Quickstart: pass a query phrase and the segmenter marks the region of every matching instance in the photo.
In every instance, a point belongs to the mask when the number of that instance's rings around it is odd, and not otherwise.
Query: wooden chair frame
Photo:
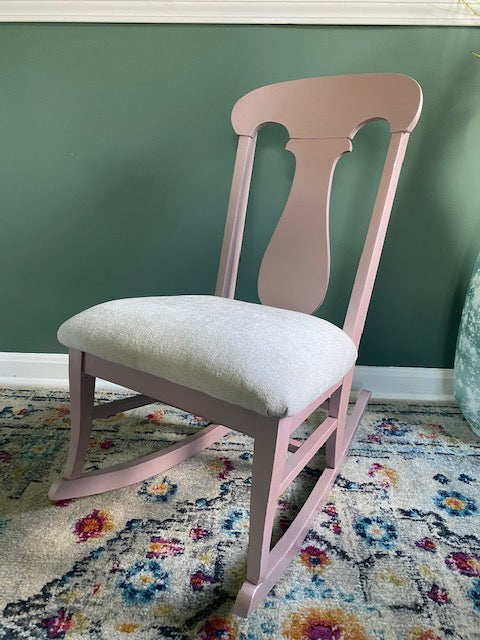
[[[70,349],[71,434],[68,458],[62,477],[52,485],[48,496],[54,500],[90,495],[136,483],[166,470],[209,446],[233,429],[254,437],[254,449],[247,574],[232,611],[241,616],[248,616],[266,596],[298,549],[321,505],[333,484],[370,396],[368,391],[362,390],[348,419],[347,413],[354,368],[297,415],[285,417],[268,417],[146,373],[105,360],[93,354]],[[304,197],[317,177],[314,173],[305,180],[296,174],[284,213],[265,255],[260,274],[259,292],[263,303],[312,312],[323,299],[328,282],[329,260],[328,227],[328,203],[334,166],[340,155],[351,149],[351,140],[358,129],[370,120],[384,118],[390,123],[391,137],[374,207],[345,319],[343,329],[358,347],[365,320],[395,192],[409,135],[419,117],[422,101],[421,90],[413,79],[395,74],[363,74],[286,82],[253,91],[237,103],[232,118],[239,140],[220,263],[216,295],[233,299],[235,289],[257,132],[264,123],[273,121],[285,124],[290,134],[289,146],[297,157],[297,166],[322,164],[326,175],[312,201],[305,204]],[[135,461],[105,470],[82,474],[93,419],[105,417],[158,400],[207,418],[214,422],[181,442]],[[314,278],[300,295],[293,286],[286,302],[283,287],[275,289],[275,266],[279,250],[283,253],[282,234],[297,234],[298,216],[322,221],[321,246],[314,251]],[[282,538],[270,549],[273,523],[278,498],[322,445],[326,445],[326,466],[306,502]],[[136,391],[140,394],[94,407],[95,377],[108,380]],[[293,431],[315,410],[322,405],[327,409],[327,417],[304,443],[292,438]],[[324,124],[325,115],[333,116],[333,131]],[[306,239],[300,235],[296,240],[298,246]],[[320,204],[324,211],[324,217],[319,215]]]

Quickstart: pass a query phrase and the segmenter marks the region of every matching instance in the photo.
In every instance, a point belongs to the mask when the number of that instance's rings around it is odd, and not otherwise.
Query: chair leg
[[[92,424],[95,384],[95,377],[85,374],[83,370],[83,352],[71,349],[69,358],[70,406],[71,427],[68,457],[63,473],[63,477],[53,483],[49,491],[49,497],[53,500],[58,499],[57,494],[64,481],[80,477],[88,448]]]
[[[209,425],[187,437],[182,441],[132,461],[124,462],[111,467],[81,474],[88,448],[93,417],[103,417],[111,414],[113,410],[127,410],[153,401],[151,397],[143,396],[118,400],[102,405],[93,406],[94,398],[95,376],[84,373],[84,360],[82,352],[71,350],[70,355],[71,431],[68,459],[62,476],[51,485],[48,495],[53,501],[92,495],[119,488],[142,481],[166,470],[201,451],[220,439],[231,430],[226,426],[215,424]]]
[[[272,572],[269,562],[272,532],[280,486],[283,478],[285,462],[288,450],[289,442],[288,419],[278,420],[272,424],[272,419],[264,418],[259,418],[255,429],[254,452],[250,506],[250,525],[247,561],[247,577],[239,593],[233,612],[241,616],[246,616],[256,605],[254,594],[261,586],[266,577]]]
[[[283,463],[289,444],[288,435],[285,443],[282,434],[266,429],[255,438],[254,477],[255,481],[255,464],[258,463],[257,481],[260,487],[254,493],[255,483],[252,487],[250,537],[248,556],[247,578],[240,589],[232,612],[242,617],[248,617],[263,600],[281,576],[288,564],[297,552],[323,503],[334,483],[340,467],[370,397],[370,392],[365,390],[361,391],[351,415],[346,420],[349,396],[354,371],[346,377],[344,386],[331,398],[329,414],[337,423],[335,430],[326,442],[326,467],[317,482],[303,506],[288,529],[272,549],[269,549],[274,511],[278,494],[278,482],[284,484],[289,474],[282,478]],[[266,476],[271,472],[271,482]],[[308,455],[305,465],[312,455]]]
[[[326,443],[325,452],[326,466],[333,469],[337,469],[342,462],[345,451],[345,429],[348,406],[354,370],[352,369],[345,377],[342,385],[331,397],[329,408],[329,416],[333,417],[337,419],[337,428],[328,439]]]
[[[289,435],[286,429],[282,429],[282,421],[277,422],[276,428],[272,428],[271,420],[270,424],[260,425],[254,440],[254,454],[252,476],[252,486],[250,504],[250,526],[247,568],[247,580],[252,583],[257,584],[264,578],[267,572],[272,532],[280,486],[283,478],[284,469],[289,443]]]

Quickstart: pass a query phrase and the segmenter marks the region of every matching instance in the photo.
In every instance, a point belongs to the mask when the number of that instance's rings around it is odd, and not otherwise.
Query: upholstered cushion
[[[354,364],[357,353],[353,342],[342,330],[326,321],[303,313],[211,296],[173,296],[124,299],[103,303],[78,314],[64,323],[58,331],[58,340],[65,345],[166,379],[262,414],[283,417],[298,413],[344,376]]]

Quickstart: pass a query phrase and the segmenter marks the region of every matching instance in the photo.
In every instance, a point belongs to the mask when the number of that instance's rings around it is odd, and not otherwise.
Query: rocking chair
[[[242,97],[233,108],[232,122],[239,139],[215,296],[174,296],[125,299],[99,304],[67,320],[59,329],[58,338],[70,351],[71,432],[68,459],[62,477],[53,484],[48,495],[54,500],[90,495],[136,483],[168,469],[219,440],[232,429],[254,437],[254,448],[247,574],[232,611],[246,618],[270,591],[298,549],[336,477],[371,393],[362,390],[348,419],[347,412],[355,361],[408,138],[419,118],[423,93],[415,80],[400,74],[361,74],[288,81],[259,88]],[[352,150],[352,138],[365,123],[381,118],[389,122],[391,137],[373,211],[342,329],[312,314],[324,300],[329,278],[329,199],[334,168],[341,155]],[[234,300],[234,295],[257,133],[262,124],[282,123],[291,135],[287,147],[296,157],[296,171],[286,206],[263,257],[257,286],[262,305]],[[178,443],[128,464],[82,474],[93,419],[148,404],[157,400],[205,417],[213,423]],[[324,444],[327,465],[294,521],[271,550],[271,534],[278,497]],[[94,407],[95,377],[118,383],[140,394]],[[329,415],[303,443],[291,436],[298,426],[322,404]]]

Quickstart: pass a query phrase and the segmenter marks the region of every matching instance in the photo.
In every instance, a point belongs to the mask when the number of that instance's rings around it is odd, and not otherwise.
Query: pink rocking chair
[[[54,500],[90,495],[133,484],[166,470],[217,441],[232,429],[254,437],[254,450],[247,574],[232,611],[246,618],[268,594],[299,547],[335,479],[371,393],[362,390],[348,420],[347,411],[355,361],[408,138],[421,115],[422,91],[413,79],[399,74],[365,74],[295,80],[263,87],[246,94],[234,107],[232,121],[239,140],[215,296],[149,297],[111,301],[86,310],[65,322],[59,329],[59,340],[70,349],[71,431],[69,452],[63,476],[53,484],[48,495]],[[329,279],[328,208],[333,171],[340,156],[351,150],[353,137],[364,124],[377,118],[389,121],[391,138],[367,235],[342,329],[310,314],[322,305]],[[283,124],[291,135],[287,147],[296,157],[296,171],[287,204],[265,253],[259,274],[258,289],[262,305],[234,300],[235,288],[257,133],[262,125],[273,122]],[[135,461],[105,470],[82,474],[93,418],[106,417],[158,400],[214,421],[182,442]],[[278,498],[324,443],[326,447],[326,467],[293,523],[274,547],[270,548],[273,521]],[[140,392],[132,397],[94,406],[95,376]],[[327,417],[303,443],[291,437],[299,425],[322,404],[328,411]]]

